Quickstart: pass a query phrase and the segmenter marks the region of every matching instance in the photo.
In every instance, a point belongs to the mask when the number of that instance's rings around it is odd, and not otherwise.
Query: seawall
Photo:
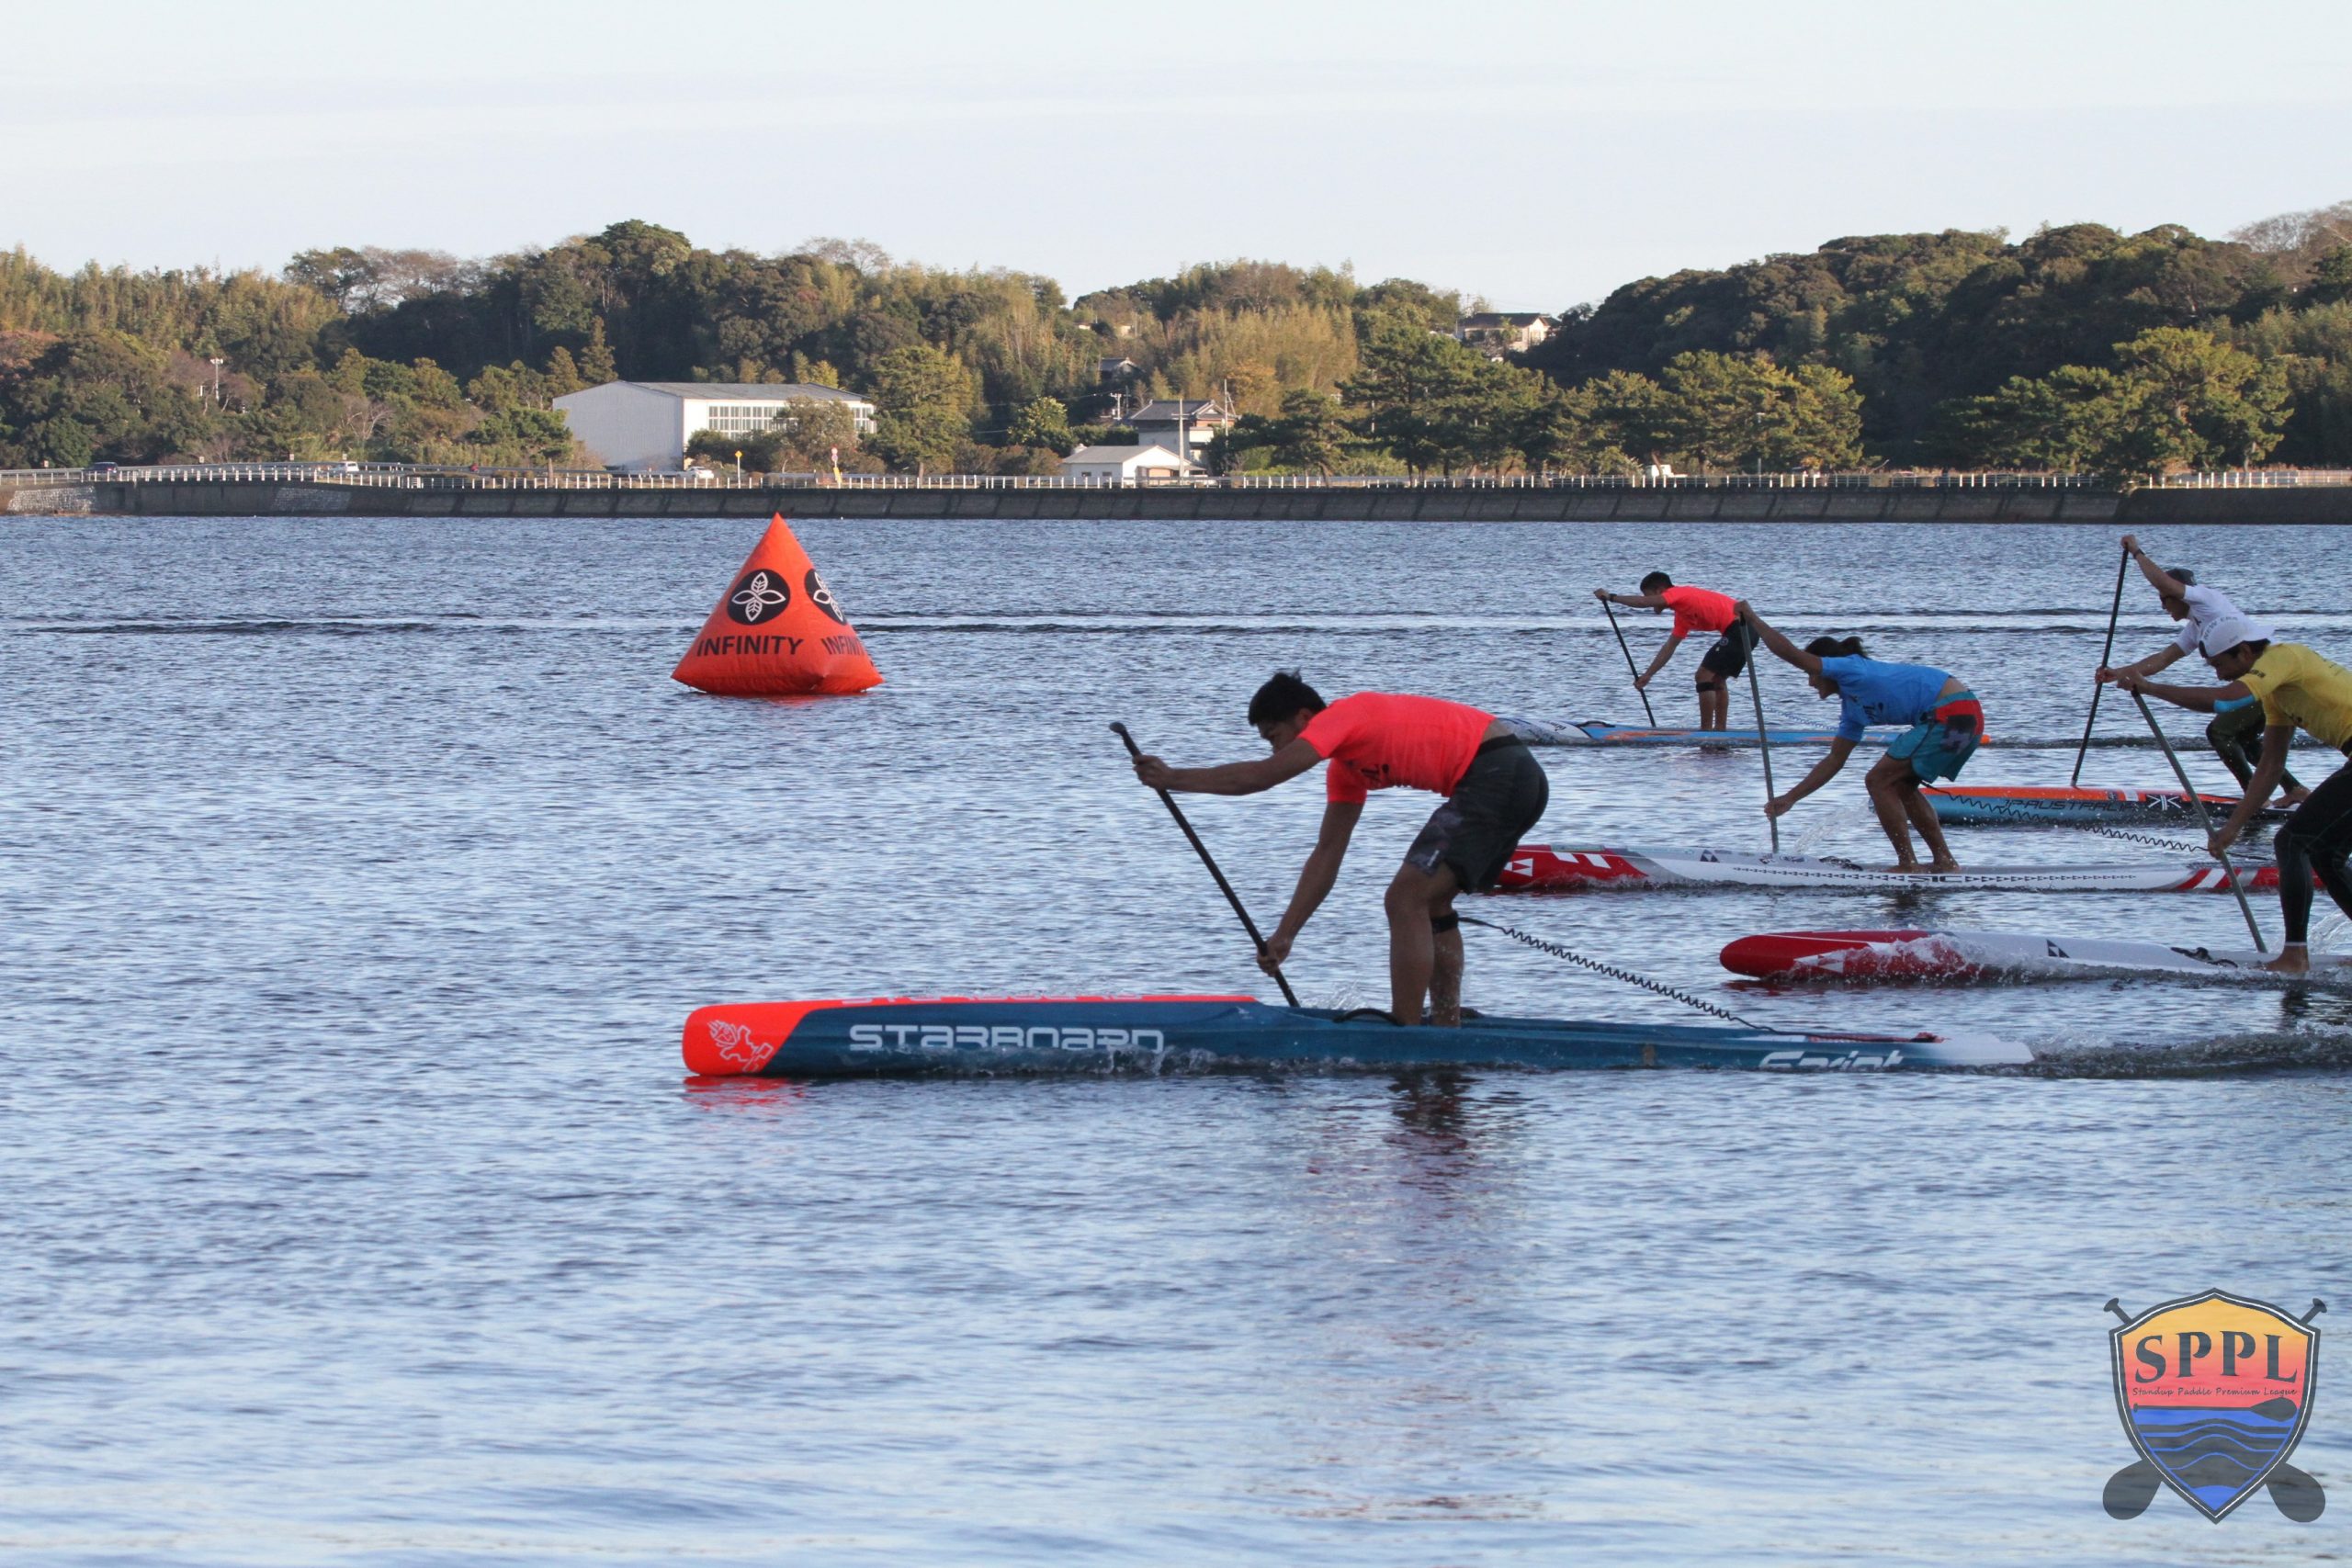
[[[2204,523],[2332,524],[2352,522],[2352,487],[2140,490],[2127,493],[2068,488],[1951,488],[1758,489],[1702,487],[1595,489],[1402,487],[1056,489],[397,488],[336,482],[221,481],[108,482],[0,489],[0,513],[58,515],[763,517],[775,511],[797,518],[1544,522],[2065,523],[2139,525]]]

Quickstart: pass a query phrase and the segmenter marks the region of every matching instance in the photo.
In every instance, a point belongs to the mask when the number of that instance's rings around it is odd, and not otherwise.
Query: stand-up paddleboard
[[[1647,748],[1757,748],[1758,731],[1753,728],[1702,730],[1697,728],[1623,726],[1600,721],[1557,723],[1505,715],[1504,721],[1530,746]],[[1986,750],[2074,750],[2083,742],[2074,736],[2016,737],[1995,733],[1981,742]],[[1826,747],[1836,738],[1834,729],[1773,728],[1762,732],[1775,747]],[[2087,745],[2093,750],[2158,749],[2156,738],[2144,733],[2095,737]],[[1868,729],[1857,746],[1879,749],[1905,731],[1897,727],[1883,727]],[[2302,748],[2320,744],[2299,733],[2295,744]]]
[[[1941,821],[1989,825],[2030,825],[2054,823],[2148,823],[2194,828],[2199,818],[2187,793],[2180,789],[2078,786],[1929,785],[1920,790]],[[2239,797],[2200,793],[2198,797],[2217,822],[2237,807]],[[2259,814],[2258,819],[2284,818],[2286,810],[2272,806]]]
[[[2159,863],[2142,865],[2076,864],[1973,866],[1956,872],[1896,872],[1836,860],[1792,854],[1763,854],[1706,849],[1627,849],[1522,844],[1515,850],[1498,882],[1498,892],[1707,890],[1769,888],[1866,891],[1953,891],[1989,890],[2060,893],[2121,893],[2229,892],[2228,876],[2216,863]],[[2239,876],[2248,891],[2277,888],[2275,865],[2239,865]]]
[[[2124,940],[2054,938],[2016,932],[1900,931],[1797,931],[1751,935],[1736,940],[1721,950],[1724,967],[1742,975],[1776,981],[1964,981],[2098,978],[2134,976],[2233,979],[2290,984],[2308,982],[2267,973],[2262,966],[2272,955],[2254,951],[2173,947],[2155,942]],[[2352,977],[2352,958],[2313,954],[2312,980],[2340,985]]]
[[[688,1070],[706,1076],[821,1077],[1208,1072],[1274,1068],[1385,1071],[1430,1066],[1566,1069],[1690,1067],[1793,1072],[1860,1071],[2026,1065],[2034,1057],[2024,1046],[1981,1037],[1921,1032],[1911,1036],[1789,1032],[1734,1027],[1479,1018],[1458,1029],[1397,1028],[1384,1017],[1272,1006],[1241,996],[830,1000],[708,1006],[694,1011],[684,1025],[682,1052]]]

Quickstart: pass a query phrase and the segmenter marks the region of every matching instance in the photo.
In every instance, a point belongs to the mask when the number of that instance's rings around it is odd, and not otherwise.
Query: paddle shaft
[[[2131,552],[2127,549],[2121,551],[2105,645],[2100,662],[2103,668],[2111,659],[2120,615],[2120,599],[2131,559]],[[2092,734],[2104,682],[2095,682],[2093,697],[2081,743],[2070,779],[2070,786],[2078,784],[2089,741]]]
[[[1747,631],[1747,672],[1769,804],[1777,796],[1773,780],[1770,743],[1761,705],[1757,640],[1751,631]],[[1781,848],[1777,818],[1768,816],[1772,852],[1778,853]],[[1745,622],[1736,622],[1735,626],[1746,630]]]
[[[2195,809],[2200,825],[2210,840],[2213,832],[2209,813],[2201,796],[2189,780],[2170,742],[2143,694],[2134,691],[2132,695],[2150,728],[2156,737],[2182,787]],[[2243,886],[2225,852],[2215,852],[2237,898],[2256,950],[2267,953],[2267,948]]]
[[[1618,641],[1631,676],[1636,682],[1636,694],[1642,702],[1645,715],[1652,728],[1656,728],[1656,717],[1645,690],[1638,685],[1639,672],[1626,639],[1614,615],[1610,601],[1602,598],[1603,608]]]
[[[1262,957],[1270,952],[1266,941],[1195,829],[1166,789],[1157,789],[1157,793],[1227,900]],[[1294,1008],[1300,1006],[1299,999],[1277,964],[1270,970],[1287,1003]],[[1114,722],[1109,728],[1122,739],[1132,757],[1140,758],[1143,753],[1124,723]]]

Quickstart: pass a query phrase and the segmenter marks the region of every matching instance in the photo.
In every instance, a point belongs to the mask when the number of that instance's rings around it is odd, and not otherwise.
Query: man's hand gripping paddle
[[[1269,953],[1267,942],[1206,847],[1168,790],[1158,789],[1157,794],[1210,873],[1241,922],[1263,959]],[[1108,728],[1121,738],[1132,758],[1139,760],[1144,755],[1125,724],[1114,721]],[[1298,998],[1276,964],[1270,970],[1288,1005],[1299,1007]]]

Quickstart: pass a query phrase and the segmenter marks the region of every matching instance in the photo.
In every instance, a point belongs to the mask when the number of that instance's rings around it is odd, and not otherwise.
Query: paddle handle
[[[2120,599],[2131,560],[2131,552],[2125,548],[2120,555],[2107,634],[2100,664],[2105,667],[2111,659],[2120,615]],[[2095,681],[2094,693],[2083,736],[2070,779],[2070,787],[2078,785],[2089,741],[2094,728],[2104,683]]]
[[[1770,746],[1761,705],[1758,675],[1759,664],[1758,640],[1745,621],[1735,621],[1735,627],[1742,632],[1747,644],[1747,674],[1768,797],[1768,807],[1777,795],[1773,780]],[[1777,818],[1768,816],[1772,852],[1778,854],[1781,847]]]
[[[1262,957],[1269,953],[1268,944],[1240,899],[1169,790],[1157,788],[1156,792],[1216,882]],[[1287,1004],[1295,1008],[1301,1004],[1278,963],[1270,969]],[[1121,738],[1131,756],[1138,759],[1144,754],[1124,723],[1113,722],[1109,728]]]
[[[1619,644],[1631,677],[1638,683],[1639,672],[1623,633],[1618,623],[1610,602],[1604,598],[1600,602]],[[1657,720],[1645,691],[1636,684],[1636,694],[1643,705],[1645,716],[1651,727],[1656,728]]]
[[[2134,691],[2132,695],[2159,743],[2189,801],[2209,840],[2214,831],[2203,799],[2190,782],[2169,740],[2143,694]],[[2267,952],[2244,888],[2225,852],[2215,853],[2235,895],[2257,952]]]

